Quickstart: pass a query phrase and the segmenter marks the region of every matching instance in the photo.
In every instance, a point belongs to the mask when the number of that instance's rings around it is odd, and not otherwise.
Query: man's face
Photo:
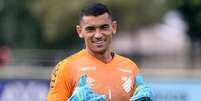
[[[77,25],[77,28],[76,28],[80,38],[84,38],[85,44],[87,49],[95,53],[103,53],[110,49],[110,47],[112,39],[112,33],[116,33],[117,24],[116,21],[112,21],[107,12],[103,14],[98,16],[83,16],[80,22],[80,25]]]

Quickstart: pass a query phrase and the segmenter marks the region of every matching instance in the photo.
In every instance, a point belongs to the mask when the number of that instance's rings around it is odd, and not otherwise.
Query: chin
[[[101,54],[101,53],[105,53],[107,49],[105,48],[95,48],[97,49],[93,49],[93,52]]]

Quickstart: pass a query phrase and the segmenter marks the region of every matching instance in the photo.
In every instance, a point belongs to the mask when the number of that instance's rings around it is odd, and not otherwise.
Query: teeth
[[[104,43],[102,42],[95,42],[98,43]]]
[[[99,44],[105,42],[103,41],[97,41],[99,42],[95,42],[93,43]]]

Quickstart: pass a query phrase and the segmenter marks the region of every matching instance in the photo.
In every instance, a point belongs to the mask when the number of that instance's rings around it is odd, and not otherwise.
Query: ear
[[[82,32],[81,34],[82,29],[80,25],[76,25],[76,30],[80,38],[83,38]]]
[[[115,34],[117,30],[117,21],[112,21],[112,24],[113,34]]]

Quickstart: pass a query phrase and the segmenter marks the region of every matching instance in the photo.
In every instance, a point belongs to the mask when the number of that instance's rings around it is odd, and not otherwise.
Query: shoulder
[[[70,56],[67,57],[60,61],[57,65],[60,66],[64,66],[71,65],[71,64],[76,62],[80,60],[85,54],[83,51],[83,50],[80,51],[75,53]]]
[[[116,53],[116,57],[118,58],[118,61],[123,63],[131,65],[135,65],[136,66],[135,62],[132,60],[124,56],[117,54]]]
[[[139,68],[134,61],[124,56],[118,55],[115,56],[118,58],[118,63],[121,67],[122,65],[121,70],[122,68],[126,69],[124,68],[129,69],[133,70],[132,71],[132,74],[133,72],[135,76],[139,71]]]
[[[56,78],[57,79],[59,77],[70,77],[70,73],[72,73],[71,63],[77,60],[80,56],[81,55],[83,55],[79,53],[82,51],[78,52],[68,57],[67,57],[56,64],[56,65],[52,71],[51,76],[51,84],[50,82],[51,88],[55,85]],[[69,76],[64,76],[64,75],[68,75]]]
[[[81,51],[79,52],[78,52],[68,57],[67,57],[64,59],[58,62],[54,68],[53,72],[62,71],[69,71],[70,70],[70,66],[71,68],[73,63],[76,63],[76,60],[77,62],[80,58],[81,56],[82,58],[83,52]]]

